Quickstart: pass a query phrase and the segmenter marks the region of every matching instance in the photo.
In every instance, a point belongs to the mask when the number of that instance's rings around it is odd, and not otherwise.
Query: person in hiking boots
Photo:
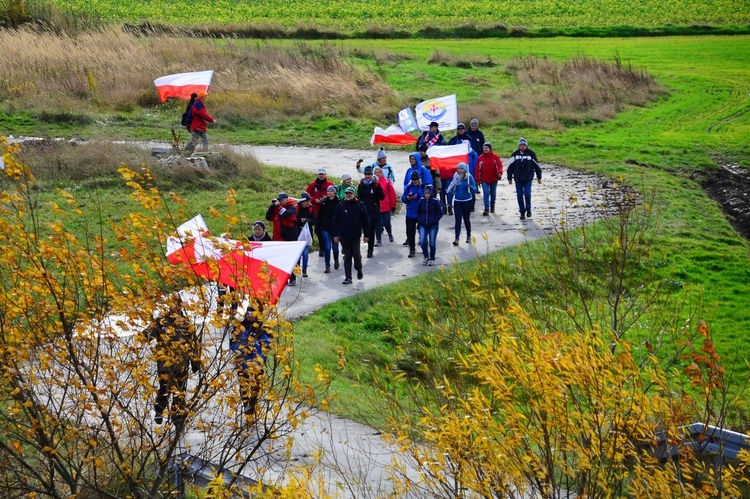
[[[361,159],[356,162],[357,172],[363,173],[364,169],[368,166],[372,167],[373,171],[377,167],[381,168],[384,176],[393,183],[396,181],[393,167],[387,162],[387,154],[382,145],[378,150],[376,156],[376,161],[368,165],[362,165],[363,160]]]
[[[412,258],[416,256],[416,246],[417,216],[417,206],[420,200],[423,196],[423,188],[420,176],[416,171],[413,171],[411,184],[406,187],[402,196],[402,201],[406,207],[406,213],[405,217],[406,225],[406,234],[409,251],[408,257]]]
[[[286,193],[282,192],[277,198],[272,200],[271,204],[267,210],[265,219],[273,223],[273,241],[297,241],[298,234],[297,223],[297,210]],[[296,286],[296,276],[293,270],[287,285]]]
[[[424,259],[423,265],[435,266],[436,244],[436,239],[439,228],[439,222],[443,215],[441,203],[437,198],[432,196],[432,186],[425,186],[423,189],[423,198],[418,201],[417,208],[417,220],[419,225],[420,243]]]
[[[542,184],[542,173],[535,152],[529,148],[526,139],[521,137],[518,142],[518,149],[511,154],[507,171],[508,184],[512,185],[515,178],[517,199],[521,220],[532,217],[531,197],[532,185],[535,173],[539,184]]]
[[[364,177],[358,186],[357,191],[359,199],[364,205],[370,217],[369,231],[365,233],[368,242],[367,257],[371,259],[374,255],[373,251],[375,240],[375,229],[381,216],[380,203],[384,200],[385,196],[383,189],[374,176],[373,168],[368,166],[364,171]]]
[[[345,198],[339,202],[334,217],[333,223],[334,243],[340,243],[344,258],[345,279],[342,284],[347,285],[352,284],[352,261],[357,272],[357,279],[363,279],[362,264],[362,258],[360,250],[360,238],[364,233],[364,243],[368,242],[367,236],[370,232],[370,217],[364,204],[356,198],[354,187],[350,186],[345,189]]]
[[[382,169],[378,165],[372,169],[376,180],[380,185],[384,193],[384,198],[380,203],[380,218],[375,229],[376,242],[374,246],[382,246],[382,236],[385,229],[391,243],[395,240],[392,231],[391,216],[397,206],[397,196],[392,183],[385,175]]]
[[[468,171],[468,165],[462,162],[457,165],[457,171],[451,184],[450,188],[454,196],[455,235],[454,246],[458,246],[461,232],[462,220],[466,228],[467,235],[466,240],[467,244],[471,243],[471,226],[470,217],[474,203],[472,194],[477,194],[478,190],[474,179]]]
[[[199,141],[202,142],[204,150],[208,151],[207,127],[207,122],[217,123],[217,120],[208,113],[204,101],[207,93],[203,91],[199,91],[191,108],[191,125],[190,123],[191,138],[190,142],[186,145],[185,149],[189,154],[193,153]]]
[[[479,157],[477,161],[477,181],[481,183],[484,203],[483,217],[495,212],[496,193],[498,181],[502,178],[503,170],[503,165],[499,156],[493,152],[491,143],[486,142],[483,147],[483,153]]]
[[[333,219],[338,205],[340,201],[337,195],[337,190],[336,186],[332,185],[327,188],[327,196],[323,200],[320,206],[316,228],[318,232],[318,238],[323,249],[325,265],[325,273],[331,273],[331,252],[333,252],[334,264],[334,269],[339,270],[339,246],[338,242],[334,242]]]
[[[328,187],[335,185],[327,177],[326,169],[320,168],[317,172],[317,177],[307,186],[306,191],[310,196],[313,216],[311,217],[312,222],[310,225],[311,233],[317,234],[318,232],[315,228],[315,223],[317,223],[320,206],[322,202],[326,197]],[[319,239],[319,257],[323,257],[323,246]]]

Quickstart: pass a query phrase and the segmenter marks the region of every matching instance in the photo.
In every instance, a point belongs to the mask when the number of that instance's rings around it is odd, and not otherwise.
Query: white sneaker
[[[430,258],[425,258],[422,264],[423,265],[428,265],[429,259]]]
[[[430,266],[435,266],[436,264],[436,262],[433,258],[431,261],[430,259],[427,265]]]

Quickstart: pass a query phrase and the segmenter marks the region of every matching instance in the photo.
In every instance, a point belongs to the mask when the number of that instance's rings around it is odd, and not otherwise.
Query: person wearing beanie
[[[331,273],[331,252],[333,252],[334,262],[334,269],[339,270],[339,246],[338,242],[334,242],[333,221],[336,210],[340,200],[337,194],[337,190],[336,186],[332,185],[327,188],[326,196],[323,200],[320,206],[316,227],[318,237],[323,253],[325,260],[325,273]]]
[[[199,91],[189,113],[191,117],[190,127],[191,139],[185,147],[187,153],[192,154],[199,141],[202,141],[204,150],[208,151],[207,126],[207,122],[217,123],[216,119],[207,113],[204,101],[207,94],[203,91]]]
[[[507,172],[508,183],[512,185],[515,178],[517,199],[520,215],[520,220],[532,217],[531,195],[533,179],[535,174],[539,184],[541,184],[542,174],[535,152],[529,148],[526,139],[521,137],[518,142],[518,149],[512,153],[509,162]]]
[[[484,207],[483,216],[489,216],[489,214],[495,212],[496,193],[498,181],[502,178],[503,170],[503,164],[499,156],[493,152],[491,143],[486,142],[483,147],[483,154],[478,157],[477,164],[477,181],[481,183],[484,203]]]
[[[479,192],[474,179],[472,175],[467,171],[468,167],[466,163],[460,162],[457,167],[457,171],[451,184],[450,188],[454,195],[455,233],[455,238],[453,245],[458,247],[461,230],[462,220],[466,228],[467,235],[466,240],[467,244],[471,243],[471,226],[470,217],[471,213],[474,209],[474,195]]]
[[[382,170],[384,176],[393,183],[395,183],[395,175],[393,167],[387,162],[387,155],[382,145],[378,150],[376,156],[376,161],[368,165],[362,166],[363,159],[357,160],[356,167],[358,172],[363,173],[363,168],[370,167],[374,168],[378,165]]]
[[[455,169],[444,168],[440,170],[441,188],[439,195],[443,210],[443,214],[453,215],[452,207],[453,199],[452,194],[448,194],[448,189],[455,173]],[[456,145],[466,141],[471,147],[471,139],[467,133],[464,123],[457,124],[457,134],[449,141],[448,145]],[[477,155],[470,146],[469,153],[469,172],[474,176]]]
[[[401,199],[406,207],[406,213],[405,217],[406,227],[407,244],[409,251],[408,257],[412,258],[416,256],[416,246],[417,216],[417,206],[419,201],[423,196],[423,186],[421,182],[421,177],[417,171],[411,173],[411,184],[405,188]]]
[[[394,186],[390,180],[386,178],[381,168],[377,165],[373,170],[375,178],[383,190],[384,194],[384,198],[380,203],[380,216],[375,231],[376,241],[375,246],[382,246],[382,237],[384,229],[388,235],[390,243],[394,241],[394,237],[392,232],[391,215],[397,206],[397,198]]]
[[[374,177],[372,167],[369,166],[364,169],[364,177],[357,187],[357,192],[359,200],[363,203],[368,213],[370,222],[368,226],[368,230],[365,234],[368,242],[367,258],[371,258],[374,256],[375,230],[381,215],[380,204],[384,199],[385,195],[381,186]]]
[[[298,236],[297,221],[297,211],[295,206],[290,202],[290,198],[286,193],[282,192],[276,198],[272,200],[271,204],[267,210],[265,218],[273,223],[273,241],[296,241]],[[296,276],[293,271],[287,283],[291,286],[296,285]]]
[[[311,196],[307,192],[303,192],[300,197],[297,203],[297,225],[298,233],[301,234],[306,224],[309,232],[312,234],[312,226],[314,226],[314,218],[311,200]],[[309,254],[311,247],[310,243],[304,247],[298,266],[301,262],[302,275],[303,279],[308,277],[307,271],[309,259]]]
[[[326,197],[327,187],[335,185],[327,177],[326,170],[323,168],[319,168],[317,174],[317,178],[312,181],[307,187],[305,192],[311,196],[312,216],[309,227],[310,227],[312,233],[318,233],[315,229],[315,224],[318,218],[320,206],[322,202]],[[322,244],[319,244],[319,257],[323,257],[323,251]]]
[[[353,186],[345,187],[345,198],[339,202],[334,215],[333,224],[334,243],[340,243],[344,259],[344,268],[345,274],[344,285],[352,284],[352,261],[357,272],[357,278],[362,280],[363,276],[362,256],[360,250],[360,238],[364,233],[364,242],[368,243],[368,234],[370,230],[370,217],[364,204],[355,197],[355,190]]]
[[[486,141],[483,134],[479,128],[479,121],[475,118],[470,121],[469,131],[468,129],[466,133],[469,137],[471,144],[472,149],[479,157],[483,152],[483,146]]]
[[[344,173],[341,177],[341,182],[337,188],[337,195],[341,200],[345,199],[345,190],[347,187],[351,187],[355,188],[356,193],[356,185],[353,180],[352,175],[348,173]]]
[[[442,207],[438,199],[432,196],[432,186],[425,186],[423,189],[423,198],[418,201],[417,208],[417,216],[420,238],[420,243],[424,259],[422,265],[435,265],[436,245],[436,239],[439,229],[439,222],[443,215]]]
[[[259,221],[254,222],[252,228],[252,235],[248,236],[248,241],[253,242],[270,241],[272,240],[266,231],[266,226],[262,221],[258,220]]]

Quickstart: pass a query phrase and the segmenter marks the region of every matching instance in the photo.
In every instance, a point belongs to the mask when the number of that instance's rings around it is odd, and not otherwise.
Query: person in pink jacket
[[[397,206],[397,198],[394,186],[390,180],[384,175],[381,167],[377,166],[374,169],[374,174],[378,182],[381,186],[385,195],[384,199],[380,201],[380,206],[381,216],[375,230],[376,236],[376,246],[382,246],[382,236],[384,228],[388,235],[390,243],[394,241],[392,232],[391,215]]]
[[[192,155],[199,140],[202,141],[204,150],[208,150],[207,128],[207,122],[216,123],[216,119],[207,113],[204,101],[207,93],[203,91],[198,91],[196,99],[191,108],[190,114],[191,118],[190,127],[191,139],[184,150]]]
[[[486,142],[483,146],[483,153],[478,157],[476,170],[477,172],[477,181],[481,183],[484,202],[484,209],[483,216],[487,216],[491,213],[495,213],[496,192],[498,181],[502,178],[503,170],[503,164],[499,156],[492,151],[492,143]]]

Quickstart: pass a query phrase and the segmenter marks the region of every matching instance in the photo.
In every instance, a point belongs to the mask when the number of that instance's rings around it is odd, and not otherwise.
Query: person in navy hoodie
[[[409,157],[410,166],[405,175],[403,185],[405,190],[412,182],[412,172],[417,172],[420,177],[421,185],[432,185],[432,176],[430,170],[422,165],[420,153],[416,152],[411,154]]]
[[[419,225],[420,243],[424,258],[423,265],[435,265],[436,243],[436,239],[439,228],[439,222],[443,215],[442,207],[440,201],[436,198],[432,196],[432,186],[425,186],[423,189],[423,197],[418,201],[417,208],[417,220]]]
[[[411,181],[410,185],[406,187],[402,196],[402,201],[406,206],[406,226],[407,244],[409,247],[409,253],[408,257],[412,258],[416,256],[416,248],[417,212],[417,206],[419,201],[423,196],[423,188],[419,174],[415,170],[411,175]]]
[[[521,220],[532,217],[531,196],[532,184],[535,173],[538,183],[541,184],[542,174],[535,152],[528,148],[526,139],[522,137],[518,142],[518,149],[512,153],[508,164],[507,177],[511,186],[515,177],[516,183],[516,187],[517,199]]]

